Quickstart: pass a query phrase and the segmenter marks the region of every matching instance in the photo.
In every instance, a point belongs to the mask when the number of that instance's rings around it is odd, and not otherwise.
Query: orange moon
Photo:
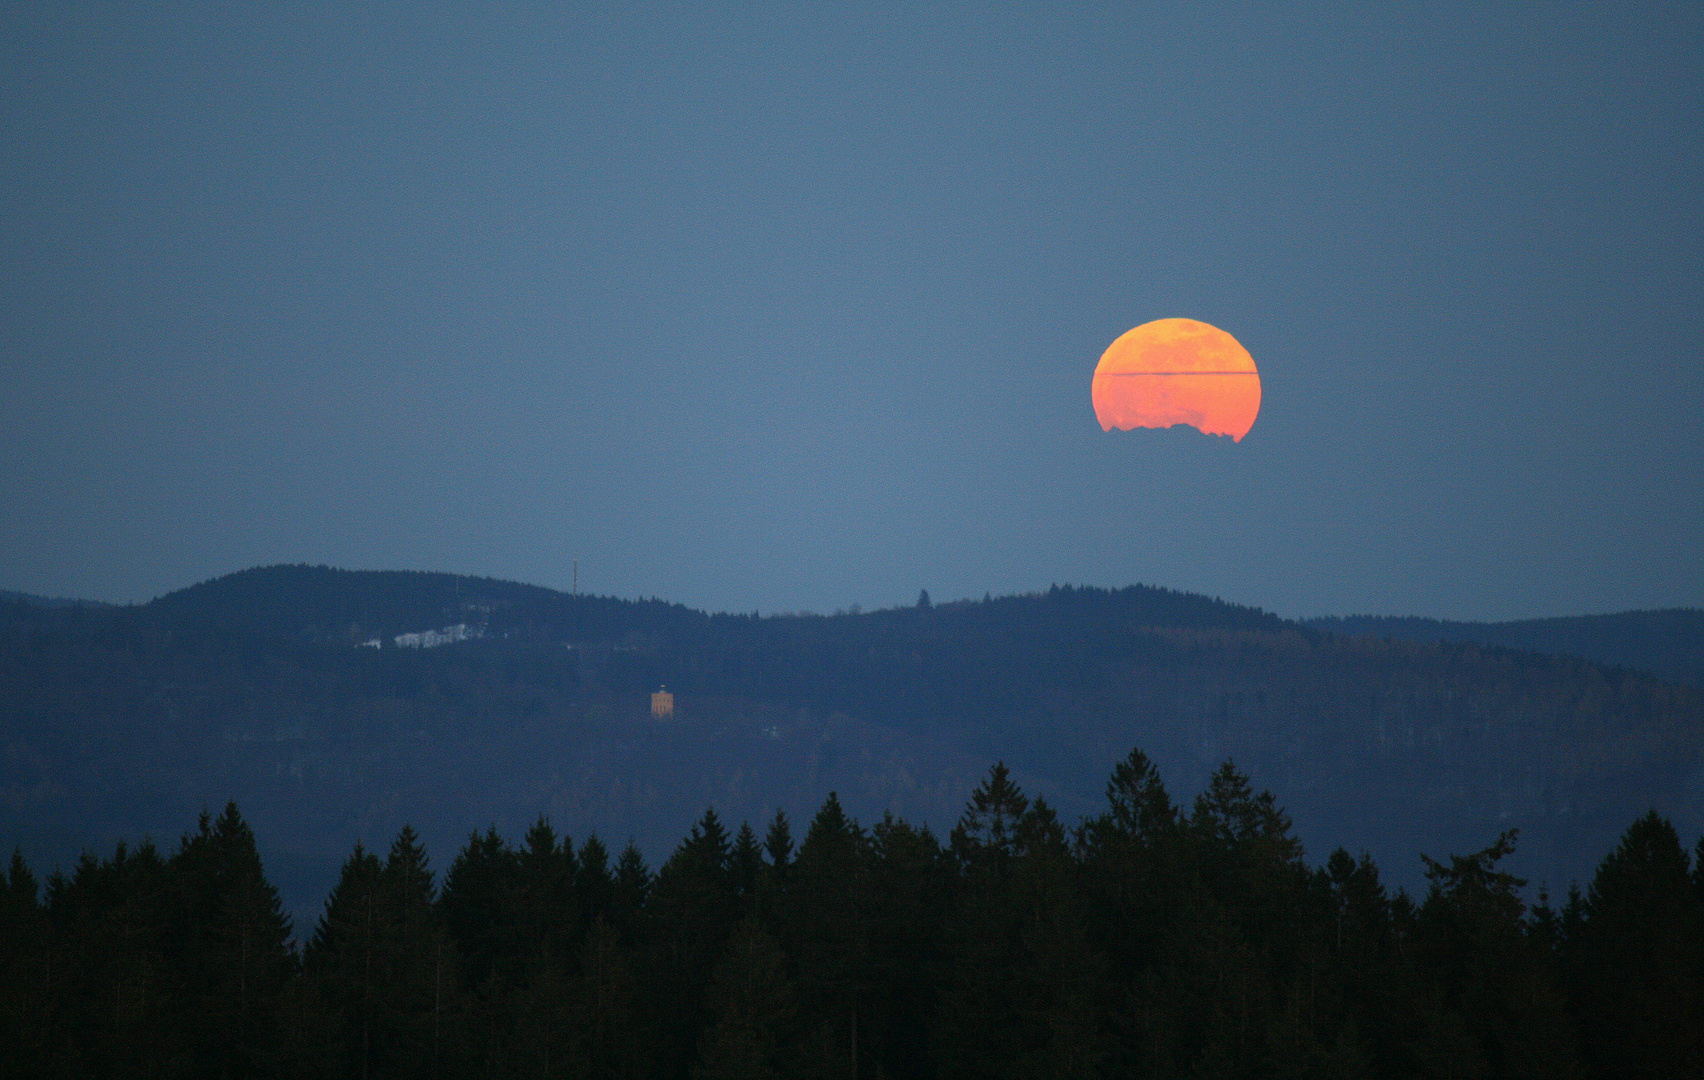
[[[1250,354],[1230,334],[1211,325],[1191,319],[1171,318],[1144,323],[1120,336],[1106,349],[1096,368],[1091,385],[1095,416],[1103,429],[1164,428],[1183,423],[1211,435],[1228,435],[1238,442],[1251,429],[1260,408],[1261,390],[1258,370]]]

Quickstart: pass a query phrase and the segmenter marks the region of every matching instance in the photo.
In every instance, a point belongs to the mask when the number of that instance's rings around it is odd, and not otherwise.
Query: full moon
[[[1211,435],[1228,435],[1238,442],[1251,429],[1260,408],[1261,392],[1258,370],[1248,351],[1228,333],[1206,323],[1184,318],[1168,318],[1145,323],[1121,335],[1104,351],[1092,378],[1092,398],[1095,415],[1104,431],[1170,427],[1182,423]]]

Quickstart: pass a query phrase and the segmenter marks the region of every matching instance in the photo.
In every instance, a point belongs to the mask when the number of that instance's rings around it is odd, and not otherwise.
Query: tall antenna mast
[[[576,556],[573,562],[573,593],[577,598],[578,594],[578,560]]]

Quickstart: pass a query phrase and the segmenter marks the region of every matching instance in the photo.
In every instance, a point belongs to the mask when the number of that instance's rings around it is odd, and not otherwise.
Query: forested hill
[[[161,596],[140,608],[138,617],[162,629],[207,630],[257,637],[351,644],[469,621],[482,630],[505,636],[518,632],[553,637],[570,628],[577,638],[618,638],[631,632],[656,631],[702,621],[704,616],[680,605],[565,594],[535,585],[442,573],[406,571],[350,571],[322,566],[280,565],[240,571]]]
[[[1023,763],[1018,779],[1073,820],[1099,804],[1105,764],[1139,745],[1184,792],[1230,757],[1287,806],[1309,851],[1369,850],[1394,881],[1418,885],[1421,853],[1478,850],[1509,826],[1523,830],[1511,866],[1557,888],[1584,877],[1630,819],[1655,806],[1688,833],[1704,827],[1704,711],[1698,690],[1586,661],[1454,642],[1406,642],[1323,633],[1251,608],[1157,588],[1053,588],[1037,594],[834,615],[707,614],[661,601],[625,601],[452,575],[273,566],[224,577],[137,606],[47,608],[25,601],[0,604],[0,841],[20,842],[34,865],[52,865],[127,835],[169,836],[200,809],[236,798],[270,847],[264,854],[294,909],[316,904],[353,839],[381,845],[407,821],[437,850],[453,849],[474,823],[518,830],[545,812],[560,829],[638,843],[655,858],[709,805],[732,821],[811,813],[832,790],[865,821],[889,811],[946,829],[967,791],[997,758]],[[653,720],[650,694],[665,684],[674,695],[674,715]]]
[[[1368,616],[1326,617],[1303,620],[1306,626],[1333,633],[1426,642],[1445,640],[1465,641],[1544,653],[1574,655],[1602,664],[1647,670],[1664,678],[1704,687],[1704,608],[1678,608],[1597,615],[1491,622],[1461,622],[1409,617]]]
[[[352,643],[456,623],[472,623],[494,637],[619,644],[629,635],[652,636],[710,631],[749,640],[797,638],[847,640],[926,626],[931,636],[984,631],[1026,635],[1102,630],[1112,632],[1154,627],[1235,630],[1276,630],[1285,624],[1276,615],[1202,596],[1140,585],[1117,590],[1054,588],[1049,593],[933,606],[926,624],[909,608],[838,617],[748,618],[741,614],[708,615],[677,604],[573,594],[518,583],[440,573],[397,571],[350,571],[321,566],[280,565],[237,572],[159,597],[140,609],[148,621],[163,628],[204,628],[259,636]]]
[[[10,590],[0,590],[0,604],[20,604],[41,608],[94,607],[108,607],[112,605],[102,602],[60,597],[50,597]]]

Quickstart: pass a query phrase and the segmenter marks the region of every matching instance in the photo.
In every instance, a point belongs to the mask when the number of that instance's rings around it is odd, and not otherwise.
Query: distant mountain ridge
[[[492,614],[547,607],[566,598],[582,608],[618,609],[628,602],[569,597],[548,588],[495,579],[422,571],[356,571],[298,564],[258,567],[215,578],[161,596],[140,607],[147,619],[157,625],[306,641],[347,642],[416,631],[464,621],[469,614],[485,619]]]
[[[243,570],[168,593],[141,607],[162,624],[311,640],[345,640],[355,634],[403,632],[474,616],[495,629],[558,628],[587,635],[616,634],[639,629],[702,625],[711,620],[746,619],[745,614],[709,613],[658,600],[630,600],[561,591],[496,579],[417,571],[351,571],[322,566],[284,564]],[[1062,591],[1078,603],[1120,613],[1120,620],[1134,625],[1180,628],[1277,629],[1285,620],[1257,609],[1216,599],[1152,586],[1134,585],[1120,589],[1068,588]],[[944,603],[931,608],[940,617],[954,620],[970,609],[992,604],[1008,616],[1034,604],[1036,597],[1062,595],[1057,585],[1046,593]],[[852,615],[769,615],[767,619],[880,621],[914,609],[893,608]]]
[[[542,813],[578,836],[593,830],[617,845],[633,836],[654,860],[710,805],[731,822],[813,812],[830,790],[867,822],[888,811],[947,832],[989,764],[1005,758],[1026,790],[1045,795],[1068,822],[1099,805],[1109,763],[1141,746],[1183,796],[1228,756],[1279,797],[1315,858],[1337,845],[1371,851],[1398,881],[1418,879],[1418,855],[1477,850],[1511,825],[1524,829],[1516,869],[1558,888],[1591,872],[1580,860],[1608,850],[1629,819],[1655,805],[1687,832],[1704,828],[1704,697],[1633,669],[1438,636],[1416,640],[1292,622],[1250,607],[1149,586],[1108,589],[1056,586],[1034,594],[826,616],[707,613],[658,600],[620,600],[458,575],[274,565],[206,581],[139,606],[55,608],[0,602],[0,844],[21,843],[32,863],[49,865],[121,836],[168,836],[197,811],[234,798],[272,847],[266,855],[294,903],[318,900],[351,841],[382,844],[408,821],[442,859],[476,826],[521,831]],[[653,720],[649,694],[663,684],[676,696],[673,719]],[[454,628],[435,648],[400,648],[396,638]]]
[[[1304,626],[1333,633],[1421,642],[1448,640],[1586,658],[1597,663],[1648,671],[1664,678],[1704,688],[1704,608],[1677,608],[1579,616],[1491,622],[1446,621],[1414,617],[1365,616],[1325,617],[1301,620]]]
[[[14,590],[0,590],[0,603],[22,603],[37,607],[54,609],[80,606],[89,607],[107,607],[114,606],[105,602],[75,598],[43,596]]]
[[[669,626],[701,625],[716,616],[670,603],[575,594],[498,579],[421,571],[353,571],[321,566],[283,564],[240,571],[168,593],[142,607],[165,625],[304,640],[351,641],[413,633],[466,622],[501,631],[543,625],[582,638],[614,637]],[[1497,622],[1454,621],[1405,616],[1318,617],[1296,620],[1296,625],[1330,633],[1420,642],[1457,641],[1588,659],[1596,663],[1648,671],[1661,677],[1704,688],[1704,608],[1678,608]],[[1285,620],[1257,609],[1201,596],[1137,584],[1120,590],[1071,590],[1073,596],[1098,597],[1103,606],[1122,607],[1128,626],[1275,630]],[[0,593],[48,608],[88,603]],[[990,600],[1016,615],[1025,600],[1020,596]],[[938,605],[946,614],[974,606],[974,601]],[[901,608],[868,613],[878,620]]]

